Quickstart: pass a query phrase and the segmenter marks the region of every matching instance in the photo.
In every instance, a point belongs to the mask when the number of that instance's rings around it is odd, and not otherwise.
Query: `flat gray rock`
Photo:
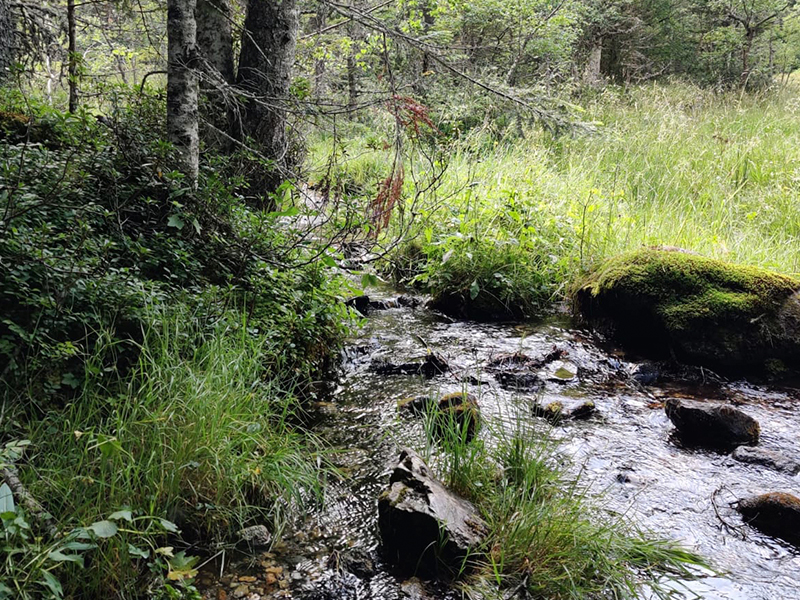
[[[761,465],[775,470],[793,475],[800,473],[800,459],[794,456],[785,455],[780,452],[756,447],[740,446],[735,449],[731,455],[735,460],[746,463]]]
[[[378,521],[384,551],[388,558],[403,568],[424,576],[440,576],[449,577],[461,571],[466,559],[477,552],[488,530],[477,510],[471,503],[447,490],[444,485],[433,477],[424,461],[412,450],[404,449],[400,455],[399,461],[391,476],[388,489],[381,494],[378,505],[379,516]]]

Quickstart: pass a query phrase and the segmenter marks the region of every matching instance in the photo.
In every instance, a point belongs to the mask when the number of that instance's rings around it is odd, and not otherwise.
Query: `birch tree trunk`
[[[15,59],[15,51],[16,45],[14,21],[9,1],[7,0],[0,0],[0,86],[10,79],[10,71]]]
[[[244,28],[237,80],[238,88],[247,93],[236,133],[240,139],[249,136],[258,142],[262,153],[274,163],[270,173],[261,174],[258,181],[251,181],[251,187],[261,192],[273,192],[288,175],[292,166],[289,154],[289,146],[286,133],[286,104],[289,98],[292,71],[294,62],[298,25],[298,12],[295,0],[249,0]]]
[[[198,78],[195,68],[197,62],[196,29],[195,12],[196,0],[168,0],[167,26],[168,34],[167,130],[168,139],[178,150],[180,161],[179,169],[183,172],[192,188],[196,187],[199,163],[198,98]]]

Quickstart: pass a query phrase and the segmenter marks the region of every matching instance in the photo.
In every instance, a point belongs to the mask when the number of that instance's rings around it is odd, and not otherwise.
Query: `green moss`
[[[598,269],[581,286],[579,293],[588,303],[606,294],[621,300],[620,309],[634,309],[638,306],[647,306],[660,317],[664,326],[670,331],[683,330],[694,326],[699,322],[727,322],[731,320],[751,320],[774,314],[788,297],[800,288],[800,280],[754,267],[737,265],[684,252],[647,249],[613,258]]]
[[[584,280],[575,293],[575,304],[587,321],[611,334],[620,342],[640,352],[665,358],[669,357],[722,369],[767,372],[766,361],[778,359],[795,368],[800,361],[800,280],[758,268],[732,264],[680,251],[646,249],[611,259]]]

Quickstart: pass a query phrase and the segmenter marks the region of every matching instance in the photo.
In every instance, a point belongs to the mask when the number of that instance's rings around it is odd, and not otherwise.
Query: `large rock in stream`
[[[800,365],[800,280],[758,268],[731,264],[681,251],[646,249],[610,259],[584,280],[574,295],[575,307],[590,325],[610,333],[622,343],[647,354],[666,357],[673,356],[683,361],[730,371],[745,370],[770,374],[781,371],[786,366],[796,370]]]
[[[666,414],[675,426],[683,440],[690,443],[713,448],[729,448],[742,444],[758,444],[760,432],[760,425],[756,420],[737,408],[729,405],[691,400],[671,398],[665,404]]]
[[[740,500],[737,504],[737,509],[749,524],[767,534],[784,540],[800,547],[800,498],[787,493],[779,492],[773,492]]]
[[[406,570],[428,577],[452,577],[464,568],[466,559],[477,552],[487,532],[486,525],[475,508],[471,503],[447,490],[444,485],[433,477],[424,461],[413,451],[405,448],[400,455],[399,461],[390,478],[389,488],[380,495],[378,506],[378,521],[384,550],[388,558]]]

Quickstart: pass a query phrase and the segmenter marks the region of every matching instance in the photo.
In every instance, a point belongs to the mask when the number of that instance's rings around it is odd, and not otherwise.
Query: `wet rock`
[[[419,375],[423,376],[427,379],[431,379],[436,376],[448,372],[450,369],[449,364],[442,357],[430,351],[422,362],[416,362],[396,364],[385,361],[374,361],[370,368],[374,372],[380,375]]]
[[[425,576],[451,576],[460,570],[466,557],[477,552],[487,532],[486,525],[472,504],[450,492],[431,475],[427,466],[417,454],[407,449],[401,452],[398,464],[390,477],[389,488],[381,494],[378,504],[378,522],[385,553],[390,560],[403,568]]]
[[[685,362],[740,372],[746,370],[763,372],[766,364],[774,364],[774,360],[796,365],[800,360],[800,280],[757,268],[730,264],[717,260],[681,252],[647,249],[616,257],[606,262],[583,282],[574,298],[576,308],[587,322],[596,328],[607,331],[624,344],[647,354],[666,357],[672,355]]]
[[[268,547],[272,540],[271,534],[265,525],[255,525],[243,529],[237,532],[237,537],[241,543],[245,544],[251,548],[261,548]]]
[[[657,363],[648,362],[637,365],[631,373],[631,378],[635,381],[644,386],[652,385],[658,382],[662,375],[662,370]]]
[[[434,423],[437,435],[444,436],[448,431],[456,433],[459,437],[463,432],[466,440],[471,440],[475,435],[480,425],[480,413],[477,399],[473,394],[458,392],[443,396],[436,405],[436,414],[434,418]]]
[[[567,383],[577,380],[578,368],[574,363],[566,361],[556,360],[547,365],[546,376],[549,381],[554,381],[560,383]]]
[[[340,553],[336,552],[330,556],[327,562],[328,568],[351,573],[361,579],[368,579],[374,576],[376,572],[375,564],[371,554],[367,551],[362,549],[354,548]]]
[[[400,295],[396,300],[396,304],[401,307],[414,308],[420,307],[423,303],[422,299],[412,296],[404,295]]]
[[[773,492],[740,500],[737,504],[736,508],[750,525],[771,536],[779,538],[800,547],[800,498],[787,493]]]
[[[555,401],[544,404],[534,404],[534,414],[544,418],[553,423],[558,423],[565,420],[575,420],[588,418],[594,414],[596,410],[595,403],[590,399],[570,401],[564,400]]]
[[[776,451],[756,447],[740,446],[735,449],[731,455],[737,461],[759,465],[792,475],[800,474],[800,460],[796,457],[788,456]]]
[[[422,415],[428,405],[434,403],[429,396],[417,396],[413,397],[403,398],[397,402],[397,406],[398,410],[415,415]]]
[[[760,427],[757,421],[742,411],[729,405],[683,399],[669,398],[665,404],[666,414],[675,426],[683,440],[690,443],[715,448],[727,448],[742,444],[758,444]]]
[[[500,372],[495,374],[495,378],[502,388],[513,391],[531,391],[539,389],[543,386],[543,382],[537,373],[510,371],[505,372]]]
[[[565,349],[554,346],[545,356],[534,358],[520,352],[505,354],[500,354],[488,362],[487,369],[497,371],[505,371],[512,369],[519,371],[537,369],[554,361],[564,358],[569,353]]]
[[[364,316],[368,316],[371,312],[401,307],[416,308],[422,305],[423,301],[420,299],[412,296],[402,295],[395,299],[381,300],[371,298],[367,295],[362,295],[351,298],[344,303],[354,309]]]

